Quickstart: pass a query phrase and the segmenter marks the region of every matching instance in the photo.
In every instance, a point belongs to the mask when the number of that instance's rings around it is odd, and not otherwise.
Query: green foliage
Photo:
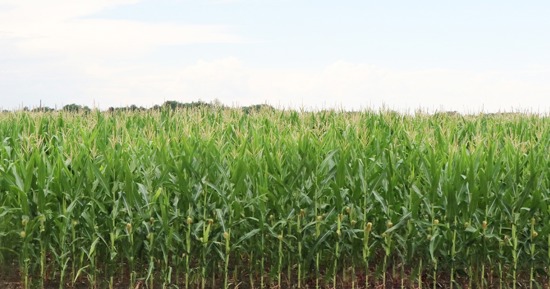
[[[90,112],[91,110],[89,107],[75,104],[70,104],[63,106],[62,110],[68,112]]]
[[[69,106],[61,112],[43,113],[18,112],[0,115],[0,270],[17,263],[24,287],[38,280],[60,282],[60,287],[84,281],[94,287],[139,282],[150,287],[177,285],[181,288],[328,286],[359,287],[400,283],[405,287],[417,287],[419,282],[459,287],[511,287],[521,283],[543,286],[549,272],[550,212],[550,120],[545,117],[522,115],[463,116],[452,114],[406,116],[390,112],[337,113],[332,111],[312,112],[277,111],[265,106],[242,111],[202,104],[183,107],[170,102],[162,110],[74,113],[83,109]]]

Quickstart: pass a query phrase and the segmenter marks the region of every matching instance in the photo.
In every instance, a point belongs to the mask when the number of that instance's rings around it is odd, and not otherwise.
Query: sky
[[[331,1],[323,0],[14,0],[0,0],[0,109],[34,108],[40,105],[58,108],[73,103],[99,108],[135,105],[149,107],[170,100],[184,102],[216,100],[230,106],[269,104],[280,108],[315,109],[333,108],[351,110],[388,108],[402,111],[519,112],[550,113],[550,1],[492,1],[391,0],[385,1],[357,0]]]

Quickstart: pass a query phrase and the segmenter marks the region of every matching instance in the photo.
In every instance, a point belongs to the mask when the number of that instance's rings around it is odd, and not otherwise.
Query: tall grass
[[[550,120],[546,117],[527,115],[423,115],[407,116],[391,112],[363,113],[264,111],[247,114],[233,109],[205,108],[176,111],[129,113],[9,113],[0,115],[0,272],[19,279],[23,288],[44,287],[56,283],[61,289],[85,282],[90,288],[136,287],[138,282],[150,288],[220,288],[292,288],[362,288],[380,285],[386,288],[402,287],[507,288],[550,286]]]

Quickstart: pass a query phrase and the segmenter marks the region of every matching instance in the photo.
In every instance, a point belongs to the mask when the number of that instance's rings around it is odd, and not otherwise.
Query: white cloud
[[[106,9],[122,5],[134,4],[140,2],[140,0],[96,0],[92,1],[86,0],[51,0],[47,1],[29,0],[3,0],[4,10],[4,17],[11,17],[10,20],[24,20],[32,22],[40,22],[46,20],[57,21],[61,21],[87,15]]]
[[[150,23],[134,21],[98,19],[84,17],[105,9],[140,2],[135,0],[57,0],[45,1],[29,0],[17,1],[9,0],[8,7],[0,11],[0,39],[8,39],[18,47],[21,52],[37,55],[62,55],[67,58],[76,59],[94,57],[106,57],[137,56],[155,47],[166,45],[181,45],[199,43],[227,43],[243,41],[240,37],[231,33],[224,26],[206,25],[182,25],[167,23]]]
[[[23,105],[34,106],[42,99],[47,106],[61,105],[74,102],[92,105],[96,91],[101,91],[110,97],[117,96],[123,97],[129,89],[118,86],[114,80],[118,79],[117,71],[125,72],[133,68],[123,67],[100,66],[116,61],[125,60],[135,64],[142,69],[129,75],[150,75],[140,65],[146,53],[158,47],[169,45],[183,45],[201,43],[229,43],[242,41],[241,37],[230,32],[227,27],[216,25],[184,25],[172,23],[151,23],[136,21],[99,19],[91,17],[95,13],[118,6],[136,4],[140,0],[60,0],[1,0],[0,9],[0,108],[14,108]],[[106,75],[99,75],[96,71],[101,71]]]
[[[550,85],[542,81],[517,80],[516,75],[499,72],[483,72],[475,73],[442,69],[402,71],[340,61],[329,65],[320,70],[255,69],[234,58],[225,58],[212,61],[199,61],[193,65],[178,69],[169,70],[159,67],[129,67],[124,71],[113,68],[97,66],[89,71],[95,77],[103,77],[104,85],[92,87],[93,95],[102,96],[96,99],[103,107],[135,104],[148,106],[172,99],[184,102],[200,99],[207,101],[218,99],[227,105],[244,105],[267,103],[277,106],[300,108],[315,108],[338,107],[354,109],[371,107],[376,108],[384,106],[397,109],[411,111],[417,108],[436,110],[456,110],[464,112],[518,110],[550,111]]]
[[[76,69],[53,63],[37,63],[31,68],[18,68],[15,62],[4,71],[0,68],[0,91],[14,90],[23,98],[18,100],[7,99],[0,102],[5,107],[38,105],[38,100],[42,99],[44,105],[59,106],[73,102],[91,106],[96,105],[104,109],[110,106],[140,105],[151,106],[169,100],[188,102],[199,100],[210,101],[217,99],[228,105],[245,105],[267,103],[281,107],[315,109],[338,107],[351,109],[388,107],[412,112],[418,108],[433,110],[456,110],[461,112],[526,110],[550,113],[550,85],[545,81],[550,75],[550,71],[539,70],[511,72],[476,72],[438,69],[406,71],[340,61],[328,65],[320,69],[267,69],[257,68],[236,58],[230,57],[209,61],[201,60],[192,65],[176,68],[169,68],[159,65],[138,63],[134,65],[122,66],[103,63],[84,63]]]

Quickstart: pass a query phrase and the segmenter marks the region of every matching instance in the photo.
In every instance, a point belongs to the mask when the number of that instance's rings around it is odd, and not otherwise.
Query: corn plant
[[[254,288],[287,287],[310,288],[435,287],[439,284],[453,288],[550,288],[550,153],[550,121],[548,116],[524,114],[469,115],[425,114],[420,112],[410,115],[388,111],[370,112],[258,110],[244,112],[240,109],[204,106],[195,108],[81,113],[67,112],[13,112],[0,114],[0,274],[14,272],[21,288],[79,287],[100,288]]]

